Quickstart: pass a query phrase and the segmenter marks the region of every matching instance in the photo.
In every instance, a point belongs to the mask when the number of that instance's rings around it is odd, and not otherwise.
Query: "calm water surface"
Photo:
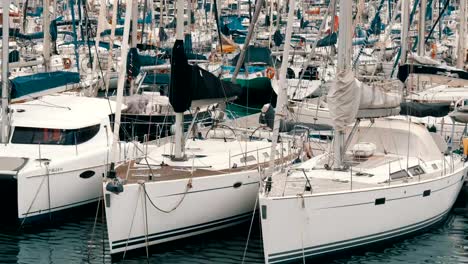
[[[108,253],[107,237],[105,223],[100,214],[95,224],[95,213],[92,209],[87,211],[75,212],[65,220],[39,227],[35,226],[23,228],[9,224],[2,224],[0,228],[0,263],[111,263],[112,261]],[[468,263],[468,210],[464,209],[466,201],[459,199],[457,206],[450,214],[446,221],[422,234],[395,243],[353,252],[327,259],[317,260],[306,260],[306,263],[345,263],[349,264],[398,263]],[[150,248],[149,256],[147,260],[145,249],[115,262],[117,263],[242,263],[249,227],[249,223],[230,229]],[[257,218],[254,223],[244,263],[263,263],[263,255],[259,222]]]

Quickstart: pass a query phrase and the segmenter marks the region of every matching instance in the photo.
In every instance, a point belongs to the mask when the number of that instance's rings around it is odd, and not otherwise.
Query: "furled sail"
[[[359,109],[359,103],[361,94],[358,81],[355,79],[352,71],[344,71],[338,73],[336,78],[329,91],[327,96],[327,100],[329,107],[330,116],[333,122],[334,130],[340,131],[344,131],[345,127],[353,122],[354,122],[356,116]]]
[[[343,131],[346,126],[354,122],[357,117],[362,118],[380,117],[398,114],[401,100],[401,95],[397,93],[386,91],[377,87],[373,87],[363,84],[356,79],[352,71],[345,71],[337,74],[337,79],[332,85],[328,93],[327,97],[330,114],[335,130],[339,131]]]
[[[197,65],[189,65],[187,57],[184,51],[184,44],[182,40],[176,40],[173,47],[171,62],[171,76],[169,92],[169,100],[175,112],[179,113],[184,112],[196,104],[200,105],[202,100],[203,101],[209,100],[222,101],[241,95],[242,89],[237,85],[221,80],[211,73],[201,68]]]

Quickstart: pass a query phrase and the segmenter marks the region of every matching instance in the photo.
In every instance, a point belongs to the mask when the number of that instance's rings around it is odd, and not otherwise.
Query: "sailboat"
[[[301,164],[295,165],[285,171],[273,173],[271,183],[265,184],[259,194],[260,213],[265,263],[280,263],[314,257],[397,238],[422,230],[444,219],[452,207],[468,173],[468,168],[461,156],[445,151],[447,147],[436,134],[431,134],[423,125],[386,117],[398,114],[399,100],[392,100],[390,95],[385,96],[386,104],[375,107],[364,102],[365,88],[356,84],[350,70],[350,52],[352,16],[352,1],[342,0],[340,6],[339,51],[337,80],[328,95],[331,117],[335,128],[334,151],[317,156]]]
[[[157,146],[148,146],[147,155],[139,160],[120,165],[103,185],[107,226],[111,254],[123,253],[132,250],[225,228],[251,219],[256,206],[256,195],[269,160],[271,144],[268,140],[254,140],[250,138],[251,131],[243,133],[232,127],[222,124],[205,129],[195,130],[196,126],[192,125],[187,134],[183,133],[182,123],[184,111],[195,104],[215,100],[221,101],[238,94],[239,87],[228,82],[223,81],[196,65],[189,65],[184,53],[183,30],[183,20],[178,19],[176,38],[172,53],[171,70],[170,101],[176,116],[174,137],[163,138]],[[290,144],[285,140],[275,148],[278,158],[274,161],[278,165],[286,163],[297,157],[295,149],[287,148]],[[179,0],[177,4],[177,17],[182,17],[184,10],[183,1]]]
[[[49,83],[58,87],[66,83],[69,76],[78,77],[78,73],[70,73],[59,75],[50,75],[46,73],[39,79],[13,79],[13,88],[10,93],[8,81],[2,82],[2,103],[0,159],[0,196],[6,203],[7,209],[3,215],[6,219],[16,219],[24,223],[47,218],[51,219],[53,214],[97,201],[103,196],[100,186],[102,178],[108,171],[110,147],[112,135],[110,118],[116,108],[116,104],[107,100],[63,94],[43,96],[33,100],[27,96],[38,92],[47,85],[46,77],[55,76]],[[136,149],[133,143],[119,142],[118,159],[134,158]],[[3,50],[2,79],[8,80],[8,48]],[[14,104],[9,102],[25,96],[28,101]],[[8,47],[8,32],[2,42],[4,47]],[[4,31],[9,32],[6,25]]]

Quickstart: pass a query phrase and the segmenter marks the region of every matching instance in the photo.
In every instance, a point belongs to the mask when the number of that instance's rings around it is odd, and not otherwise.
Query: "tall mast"
[[[139,12],[138,8],[133,8],[132,13],[132,22],[131,41],[131,48],[135,48],[137,46],[138,38],[137,40],[138,28],[138,22]],[[135,91],[135,82],[134,78],[130,78],[130,87],[129,92],[132,96]],[[133,4],[139,5],[138,4],[138,0],[133,0]],[[141,37],[143,40],[143,31]],[[126,53],[125,56],[127,56]]]
[[[100,71],[96,71],[97,65],[99,64],[98,62],[99,48],[100,40],[100,36],[103,30],[106,13],[106,1],[104,0],[100,0],[100,6],[98,19],[98,23],[96,32],[95,43],[95,52],[93,58],[92,64],[93,68],[93,79],[97,76]],[[101,82],[101,80],[99,80],[96,85],[99,86]],[[97,86],[96,89],[96,93],[98,89],[98,87]],[[111,47],[108,49],[110,50],[113,48]]]
[[[1,133],[1,140],[4,144],[8,143],[8,92],[9,94],[8,87],[8,82],[9,84],[8,76],[9,38],[9,10],[10,0],[6,1],[3,1],[3,18],[2,31],[3,35],[2,42],[2,110]]]
[[[353,37],[352,22],[352,1],[346,0],[340,0],[339,10],[340,14],[338,42],[337,76],[344,76],[346,72],[351,71],[352,37]],[[333,167],[339,169],[342,167],[343,159],[342,161],[344,142],[344,130],[335,130],[334,143],[334,163]]]
[[[465,61],[465,56],[466,48],[465,43],[467,31],[466,11],[466,7],[467,1],[465,0],[460,0],[460,5],[459,16],[460,14],[458,45],[457,64],[457,68],[463,69]]]
[[[126,75],[126,69],[128,48],[130,28],[130,24],[132,13],[132,8],[134,4],[136,9],[138,8],[136,0],[131,0],[127,2],[126,8],[124,30],[123,34],[123,38],[121,46],[121,62],[119,72],[117,92],[116,103],[115,116],[113,136],[112,151],[111,149],[112,157],[112,162],[117,162],[118,160],[117,142],[119,141],[119,134],[121,118],[121,108],[123,101],[123,93]]]
[[[268,47],[272,46],[271,45],[272,32],[273,26],[273,13],[274,9],[273,0],[270,0],[270,10],[269,14],[270,18],[269,21],[269,34]]]
[[[174,160],[181,160],[184,158],[183,143],[183,112],[181,113],[176,112],[175,114],[176,118],[175,123],[175,145]],[[176,40],[180,40],[183,41],[184,37],[184,0],[177,0],[176,3],[177,12],[176,21],[177,22],[176,27]]]
[[[295,5],[295,0],[289,0],[289,8],[288,17],[285,40],[281,66],[279,74],[279,84],[276,113],[274,118],[273,133],[272,143],[270,157],[270,162],[269,167],[272,172],[274,168],[274,162],[275,158],[277,141],[279,133],[281,119],[285,117],[286,114],[287,90],[286,76],[288,64],[291,39]]]
[[[50,13],[49,15],[50,0],[43,0],[43,30],[44,34],[43,43],[43,50],[44,64],[45,70],[47,73],[50,69],[50,41],[51,43],[50,34]]]
[[[400,55],[401,53],[401,60],[400,58],[401,64],[407,63],[406,62],[406,61],[408,45],[407,38],[408,40],[409,23],[410,17],[410,0],[403,0],[403,3],[401,4],[402,14],[402,19],[401,40],[401,50]]]
[[[418,46],[417,54],[420,56],[424,56],[425,54],[425,16],[426,12],[427,0],[421,0],[420,3],[419,17]]]
[[[109,54],[108,59],[109,57],[108,65],[105,78],[106,80],[106,96],[109,88],[110,75],[110,72],[113,61],[113,51],[114,47],[115,31],[117,23],[117,22],[118,0],[113,0],[112,17],[112,21],[110,39],[110,43]]]

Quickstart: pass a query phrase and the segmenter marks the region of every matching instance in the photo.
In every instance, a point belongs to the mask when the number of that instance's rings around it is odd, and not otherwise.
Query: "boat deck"
[[[339,176],[333,177],[333,171],[320,170],[295,171],[288,177],[284,173],[279,175],[275,175],[273,184],[269,196],[272,197],[293,196],[305,194],[317,194],[339,192],[354,190],[392,186],[413,183],[424,180],[428,180],[437,178],[441,176],[444,169],[448,175],[462,167],[462,163],[457,164],[435,172],[422,174],[415,176],[403,177],[398,179],[379,181],[369,181],[375,176],[371,174],[361,173],[358,171],[352,171],[352,177],[350,170],[343,172],[336,172]],[[311,188],[306,190],[310,183]],[[347,178],[343,178],[343,175],[347,175]],[[322,176],[328,173],[327,177]],[[305,176],[300,177],[301,173]],[[318,173],[322,174],[319,177]]]
[[[184,179],[202,177],[226,174],[250,170],[264,169],[268,167],[268,162],[242,166],[235,168],[217,170],[206,168],[194,168],[192,172],[192,167],[182,167],[166,165],[161,166],[149,165],[143,162],[139,164],[132,162],[121,165],[116,170],[117,176],[122,179],[125,179],[127,183],[136,183],[141,180],[146,182],[151,181],[166,181]],[[289,156],[277,159],[274,165],[279,165],[285,162],[289,162],[298,155],[293,154]]]

